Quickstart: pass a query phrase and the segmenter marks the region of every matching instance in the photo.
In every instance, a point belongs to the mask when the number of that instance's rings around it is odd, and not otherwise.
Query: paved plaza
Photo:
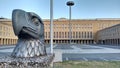
[[[55,56],[56,56],[54,61],[56,62],[70,60],[75,60],[79,61],[77,60],[90,61],[95,61],[93,60],[98,61],[120,61],[120,46],[112,45],[113,46],[109,45],[91,45],[75,44],[70,44],[72,45],[68,44],[55,44],[54,46],[54,50]],[[9,46],[0,46],[0,56],[3,56],[10,55],[13,50],[13,48],[16,46],[11,45]],[[50,51],[50,46],[48,45],[46,45],[47,49],[47,53],[51,52]]]
[[[98,61],[120,61],[120,46],[112,45],[89,45],[75,44],[70,44],[72,45],[66,44],[56,44],[54,47],[54,53],[56,54],[57,52],[57,57],[59,57],[60,60],[60,57],[59,56],[62,56],[61,60],[63,61],[70,60],[74,60],[77,61],[75,60],[79,61],[77,60],[90,61],[95,61],[93,60]]]

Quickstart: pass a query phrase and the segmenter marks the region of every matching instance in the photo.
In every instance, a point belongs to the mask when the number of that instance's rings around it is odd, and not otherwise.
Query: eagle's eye
[[[36,17],[32,18],[32,22],[37,26],[41,25],[40,24],[39,20],[37,19],[39,18],[34,18]]]

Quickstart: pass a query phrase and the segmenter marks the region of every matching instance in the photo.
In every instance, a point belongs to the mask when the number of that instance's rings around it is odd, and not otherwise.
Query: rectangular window
[[[61,32],[59,32],[59,38],[61,38]]]
[[[81,38],[81,32],[79,32],[79,38]]]
[[[89,38],[89,32],[87,32],[87,38]]]
[[[78,32],[76,32],[76,38],[78,38]]]
[[[68,38],[70,38],[69,35],[69,31],[68,34]]]
[[[66,31],[65,33],[65,38],[67,38]]]
[[[75,32],[73,32],[73,38],[75,38]]]
[[[50,38],[50,32],[48,32],[48,38]]]
[[[85,31],[84,38],[86,38],[86,33]]]
[[[81,35],[82,37],[83,38],[84,38],[83,31]]]
[[[58,38],[58,32],[56,32],[56,38]]]
[[[90,38],[92,38],[92,32],[90,32]]]
[[[61,36],[62,34],[62,38],[64,38],[64,32],[62,32]]]
[[[56,38],[55,35],[56,35],[54,31],[54,38]]]

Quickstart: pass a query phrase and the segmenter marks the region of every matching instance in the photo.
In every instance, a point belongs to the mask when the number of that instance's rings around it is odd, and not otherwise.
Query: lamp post
[[[50,0],[50,46],[51,44],[50,49],[50,51],[53,55],[53,0]]]
[[[68,6],[69,6],[69,35],[70,45],[71,43],[71,38],[72,40],[71,33],[72,35],[71,28],[71,6],[75,5],[74,4],[74,2],[73,1],[69,1],[65,4]]]

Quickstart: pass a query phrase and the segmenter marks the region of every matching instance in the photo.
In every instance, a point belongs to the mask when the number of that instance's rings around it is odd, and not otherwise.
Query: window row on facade
[[[5,36],[12,37],[13,35],[13,33],[8,32],[4,31],[0,31],[0,36]]]
[[[0,31],[12,31],[11,26],[10,27],[8,26],[4,26],[0,25]]]
[[[71,29],[92,29],[92,27],[71,27]],[[69,27],[52,27],[55,29],[62,29],[60,28],[65,29],[69,29]],[[50,29],[50,27],[45,27],[45,29]]]
[[[76,24],[77,25],[72,24],[71,27],[71,29],[92,29],[93,26],[88,24],[89,25]],[[52,25],[55,26],[52,28],[58,29],[62,28],[65,29],[69,29],[69,24],[63,25],[54,25],[56,24]],[[50,25],[45,25],[45,29],[50,29]]]
[[[85,40],[84,39],[74,40],[72,38],[71,42],[73,43],[80,44],[94,44],[94,40],[93,39],[87,40],[89,39]],[[54,44],[59,43],[63,44],[66,43],[70,43],[70,40],[64,40],[60,39],[60,40],[55,39],[57,40],[53,39],[53,42]],[[49,40],[45,40],[45,43],[50,43],[50,40],[48,39]]]
[[[71,35],[72,38],[76,38],[77,39],[82,38],[89,39],[93,38],[93,32],[72,32]],[[54,38],[64,38],[62,39],[67,38],[67,39],[71,37],[68,36],[70,36],[69,32],[54,32]],[[45,32],[45,36],[44,34],[45,38],[50,38],[50,32]]]
[[[92,27],[92,24],[88,24],[90,23],[86,24],[71,24],[71,26],[76,27]],[[69,24],[53,24],[54,27],[69,27]],[[49,27],[51,25],[49,24],[45,24],[45,26]]]

